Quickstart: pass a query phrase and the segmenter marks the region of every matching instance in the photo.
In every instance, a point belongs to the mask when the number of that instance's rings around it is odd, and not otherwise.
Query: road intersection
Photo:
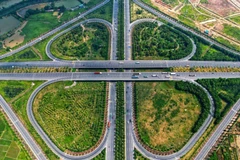
[[[0,80],[47,80],[33,92],[29,99],[27,106],[27,112],[31,123],[41,137],[52,151],[62,159],[90,159],[96,156],[106,147],[106,155],[107,159],[114,159],[115,124],[114,119],[116,116],[116,81],[125,81],[124,89],[125,93],[125,130],[126,160],[132,160],[134,147],[138,149],[142,154],[151,159],[175,159],[180,157],[188,152],[202,135],[212,120],[213,110],[213,100],[207,90],[194,81],[198,79],[223,78],[240,78],[240,72],[227,73],[225,72],[177,72],[173,75],[169,73],[155,72],[144,72],[136,79],[131,78],[133,74],[132,69],[140,69],[182,67],[240,67],[240,62],[224,62],[202,61],[189,61],[196,51],[196,47],[192,39],[193,49],[191,53],[186,57],[180,60],[152,60],[132,61],[131,45],[132,47],[131,36],[134,25],[144,22],[156,22],[162,25],[162,23],[158,21],[150,19],[141,19],[134,22],[130,23],[130,13],[129,0],[124,0],[124,61],[117,61],[117,48],[118,10],[119,0],[113,0],[113,12],[112,23],[106,21],[101,19],[88,19],[80,22],[61,32],[52,38],[48,43],[46,47],[46,53],[52,61],[24,62],[18,62],[0,63],[0,68],[33,67],[58,67],[81,68],[95,68],[110,69],[110,72],[102,72],[102,74],[94,74],[94,72],[39,73],[0,73]],[[208,117],[200,129],[192,137],[184,147],[176,153],[168,155],[156,155],[146,150],[136,137],[134,122],[130,123],[133,118],[133,92],[132,81],[187,81],[200,86],[206,93],[211,103],[211,111]],[[105,81],[109,82],[108,105],[108,114],[107,121],[112,123],[111,127],[105,131],[102,142],[93,151],[83,155],[70,155],[60,150],[50,139],[43,130],[35,119],[32,110],[33,101],[38,92],[46,86],[59,81],[68,81]],[[50,49],[52,42],[60,36],[75,28],[81,24],[94,22],[102,23],[107,26],[111,33],[111,48],[109,61],[71,61],[63,60],[53,56]],[[4,99],[0,96],[0,104],[16,128],[36,157],[38,159],[43,160],[47,159],[39,147],[34,141]],[[233,107],[223,120],[219,126],[199,153],[195,159],[204,159],[211,148],[215,143],[240,108],[240,100]],[[15,50],[0,56],[0,59],[10,56],[35,44],[67,27],[73,24],[88,14],[108,3],[110,0],[106,0],[101,3],[68,22],[42,36]],[[165,15],[155,10],[138,0],[132,0],[138,5],[161,18],[184,30],[189,31],[198,36],[228,51],[239,54],[239,52],[234,51],[191,29],[186,27]],[[116,72],[116,69],[125,69],[125,72]]]

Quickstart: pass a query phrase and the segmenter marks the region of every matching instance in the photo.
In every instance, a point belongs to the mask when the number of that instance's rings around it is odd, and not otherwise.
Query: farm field
[[[106,106],[106,83],[102,82],[78,82],[70,88],[66,86],[71,86],[73,82],[69,81],[65,82],[59,82],[49,85],[39,92],[34,101],[33,111],[36,118],[38,122],[46,133],[47,133],[52,140],[61,150],[65,151],[67,150],[75,152],[80,152],[85,151],[91,148],[96,145],[100,138],[103,133],[104,127],[104,113]]]
[[[211,17],[205,15],[198,12],[197,12],[195,8],[193,8],[193,6],[189,4],[190,5],[186,5],[181,9],[180,13],[181,11],[181,16],[183,16],[188,19],[195,21],[201,21],[199,22],[204,21],[205,21],[211,18]]]
[[[54,41],[51,47],[51,51],[53,55],[61,59],[74,60],[105,60],[109,59],[109,43],[110,39],[109,37],[110,35],[108,30],[106,26],[102,24],[98,23],[89,23],[91,24],[82,25],[78,27],[63,35]]]
[[[8,123],[1,110],[0,115],[0,160],[31,160],[31,158],[21,142],[12,129]]]
[[[239,144],[240,138],[240,119],[238,116],[238,119],[231,128],[226,134],[226,138],[221,142],[218,145],[216,151],[213,152],[210,156],[209,160],[215,160],[230,159],[235,160],[239,159],[240,155],[240,142]]]
[[[185,83],[179,82],[137,82],[134,89],[135,109],[135,115],[138,133],[142,142],[151,148],[158,151],[163,152],[167,151],[172,152],[176,151],[182,148],[184,144],[188,141],[196,130],[200,127],[202,122],[206,117],[207,112],[203,114],[200,103],[196,95],[192,94],[188,92],[177,89],[177,84],[183,86],[189,86],[190,88],[196,86],[186,82]],[[205,105],[207,111],[209,106]],[[208,104],[205,101],[204,104]],[[202,95],[206,95],[201,93]]]
[[[9,17],[4,17],[1,19],[0,20],[0,36],[9,32],[10,31],[15,29],[19,27],[21,23],[21,22],[14,17],[12,16],[7,16]]]
[[[133,58],[137,60],[152,60],[179,59],[185,57],[191,53],[192,49],[192,44],[189,38],[180,32],[169,27],[165,25],[160,26],[159,27],[157,23],[150,23],[147,22],[139,24],[134,28],[133,33]]]
[[[27,129],[36,141],[40,146],[48,158],[52,160],[56,160],[57,158],[55,154],[50,150],[39,136],[31,124],[28,118],[27,114],[26,105],[27,107],[27,102],[31,94],[42,82],[40,81],[34,81],[34,84],[30,81],[1,81],[0,86],[0,93],[4,98],[12,107],[13,109]]]

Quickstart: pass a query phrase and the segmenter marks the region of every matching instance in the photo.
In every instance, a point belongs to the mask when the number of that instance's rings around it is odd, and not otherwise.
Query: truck
[[[140,73],[133,73],[133,76],[139,75],[138,76],[142,74]]]
[[[102,72],[94,72],[94,74],[102,74]]]

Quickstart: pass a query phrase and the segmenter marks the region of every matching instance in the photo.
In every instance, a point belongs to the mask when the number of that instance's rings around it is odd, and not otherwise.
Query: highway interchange
[[[138,140],[135,134],[134,122],[129,123],[129,120],[133,119],[133,106],[132,99],[133,95],[132,88],[132,81],[158,81],[181,80],[190,82],[200,86],[206,92],[211,103],[211,109],[210,114],[214,110],[211,96],[206,89],[195,82],[196,79],[222,78],[240,78],[240,72],[231,73],[221,72],[216,73],[186,72],[176,72],[173,76],[169,73],[155,72],[142,72],[138,79],[132,79],[133,74],[132,69],[168,68],[171,67],[195,67],[199,66],[212,67],[240,67],[240,62],[224,62],[202,61],[189,61],[196,51],[196,47],[193,41],[193,51],[186,57],[180,60],[170,60],[162,61],[158,60],[132,61],[131,45],[132,47],[131,36],[134,25],[144,22],[156,22],[162,25],[161,22],[149,19],[143,19],[130,23],[130,13],[129,0],[124,0],[124,61],[117,61],[117,42],[118,16],[119,0],[113,0],[113,12],[112,23],[106,21],[101,19],[88,19],[77,23],[77,21],[90,13],[108,3],[110,1],[106,0],[77,17],[42,36],[19,48],[10,52],[0,56],[0,59],[10,56],[35,44],[63,29],[73,24],[75,24],[58,34],[51,39],[46,47],[46,53],[52,61],[24,62],[11,62],[7,63],[1,62],[0,67],[12,68],[19,67],[58,67],[81,68],[95,68],[110,69],[109,72],[102,72],[102,74],[94,74],[94,72],[44,73],[0,73],[0,80],[45,80],[46,82],[39,86],[32,94],[29,99],[27,106],[27,112],[31,123],[41,137],[52,151],[62,159],[90,159],[94,157],[106,147],[106,155],[107,159],[114,159],[115,124],[112,120],[116,115],[116,81],[125,81],[124,89],[125,93],[125,136],[126,160],[133,160],[133,151],[135,147],[145,156],[150,159],[178,159],[187,153],[193,146],[205,131],[212,119],[212,114],[209,115],[202,127],[192,137],[184,147],[176,153],[168,155],[156,155],[146,150]],[[100,145],[95,148],[93,152],[88,153],[84,155],[71,155],[63,152],[54,144],[38,124],[32,112],[32,103],[37,93],[43,88],[50,84],[60,81],[67,81],[65,80],[78,81],[105,81],[109,82],[108,109],[108,115],[107,120],[113,124],[104,134],[104,138]],[[81,24],[94,22],[102,23],[108,27],[111,33],[111,48],[110,61],[72,61],[62,60],[56,57],[51,54],[50,47],[53,41],[63,34],[73,29]],[[47,159],[44,154],[4,99],[0,96],[0,104],[5,112],[29,147],[37,159],[43,160]],[[195,159],[204,159],[223,131],[231,121],[240,108],[240,101],[238,101],[223,120],[204,146]],[[217,42],[182,25],[170,18],[144,4],[138,0],[133,1],[143,8],[178,27],[190,31],[195,34],[220,47],[239,55],[239,53],[223,46]],[[117,72],[117,69],[125,69],[124,72]]]

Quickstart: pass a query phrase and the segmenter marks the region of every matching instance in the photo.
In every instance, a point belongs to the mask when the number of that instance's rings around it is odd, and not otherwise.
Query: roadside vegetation
[[[139,19],[146,18],[150,18],[154,19],[158,18],[154,15],[150,13],[136,4],[131,0],[130,3],[130,8],[131,18],[131,22],[132,22]]]
[[[124,118],[124,83],[122,82],[117,82],[116,88],[117,92],[117,96],[116,113],[116,126],[115,149],[115,160],[121,160],[125,159],[125,132],[124,125],[125,127]]]
[[[149,160],[149,159],[144,157],[135,147],[134,149],[134,160]]]
[[[117,42],[117,59],[120,60],[124,60],[124,1],[118,1],[119,5],[118,3],[119,7],[118,20],[118,29],[117,36],[118,34],[117,39],[118,37]]]
[[[102,24],[98,23],[88,23],[90,24],[82,25],[80,26],[63,35],[57,39],[52,43],[51,50],[53,55],[61,59],[74,60],[107,60],[109,57],[109,51],[110,35],[108,30],[106,26]]]
[[[224,32],[225,34],[234,38],[239,41],[240,41],[240,29],[238,27],[234,27],[230,25],[226,24],[224,24],[223,34]]]
[[[94,158],[91,160],[105,160],[106,158],[106,149],[105,149],[103,150],[102,150],[100,154],[99,154]]]
[[[199,87],[193,84],[186,82],[136,82],[134,89],[134,109],[136,121],[137,129],[140,141],[152,149],[161,152],[159,153],[167,152],[172,153],[177,151],[182,148],[185,144],[191,137],[201,126],[207,117],[210,108],[210,104],[208,98],[206,94],[201,94],[204,92]]]
[[[153,23],[145,22],[135,26],[133,33],[133,58],[136,59],[143,60],[160,59],[164,60],[165,59],[179,59],[185,57],[191,53],[193,47],[191,42],[189,38],[180,32],[165,25],[160,26],[156,23]]]
[[[105,5],[102,7],[98,9],[86,16],[87,19],[94,18],[98,18],[106,20],[110,22],[111,23],[112,23],[112,19],[113,7],[113,0],[109,0],[111,1],[109,2]]]
[[[240,56],[233,53],[220,48],[215,45],[212,45],[208,42],[200,38],[195,36],[191,33],[190,32],[186,32],[189,36],[193,38],[197,48],[196,52],[192,58],[190,59],[193,60],[198,60],[221,61],[240,61]]]
[[[36,54],[36,53],[32,48],[28,48],[24,50],[19,52],[18,53],[13,55],[0,60],[0,61],[5,62],[12,62],[27,61],[35,61],[40,60],[40,58],[38,54]]]
[[[31,158],[23,145],[20,140],[15,133],[9,123],[6,119],[5,115],[0,110],[0,159],[3,160],[20,160],[18,159],[25,160],[31,160]]]
[[[101,141],[101,137],[104,132],[104,120],[106,104],[106,82],[74,82],[68,81],[66,82],[57,82],[46,87],[38,93],[34,101],[33,111],[36,118],[38,122],[46,133],[47,133],[54,143],[63,151],[82,152],[87,150],[93,147]]]
[[[4,98],[10,105],[18,116],[26,128],[33,137],[34,139],[39,145],[48,158],[52,160],[56,160],[58,159],[56,155],[52,152],[41,138],[31,124],[28,118],[26,108],[28,100],[31,94],[42,82],[40,81],[34,81],[34,83],[30,81],[1,81],[0,88],[0,93]]]
[[[238,24],[240,24],[240,16],[238,15],[236,16],[235,16],[228,18]]]
[[[229,110],[240,97],[240,79],[225,79],[219,78],[221,79],[205,79],[197,80],[198,84],[199,83],[207,89],[210,93],[213,99],[215,107],[215,111],[214,115],[215,119],[215,124],[218,124]]]
[[[230,67],[190,67],[192,68],[188,67],[173,67],[175,68],[170,68],[170,71],[173,72],[240,72],[240,68],[238,67],[232,67],[234,68]]]

